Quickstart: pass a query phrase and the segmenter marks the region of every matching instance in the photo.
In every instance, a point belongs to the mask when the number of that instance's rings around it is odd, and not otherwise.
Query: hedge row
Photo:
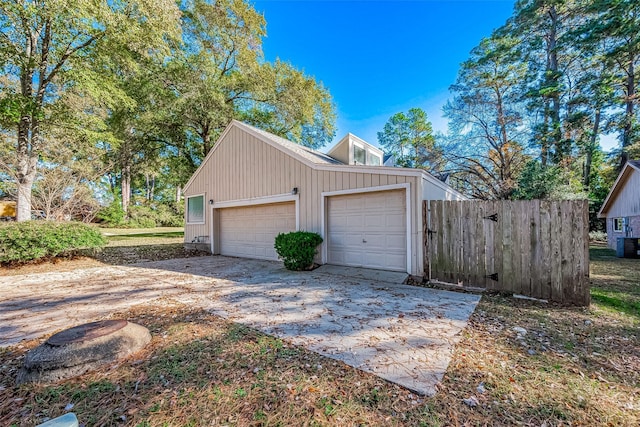
[[[0,224],[0,263],[23,262],[45,257],[69,254],[81,249],[93,249],[103,247],[106,243],[105,239],[97,228],[82,223],[38,221],[27,221],[25,222],[12,222]]]
[[[129,217],[125,219],[125,214],[120,205],[119,201],[116,200],[108,206],[101,209],[96,216],[102,227],[135,228],[174,227],[179,227],[184,226],[184,204],[172,202],[166,203],[152,203],[149,205],[131,205],[129,208]]]

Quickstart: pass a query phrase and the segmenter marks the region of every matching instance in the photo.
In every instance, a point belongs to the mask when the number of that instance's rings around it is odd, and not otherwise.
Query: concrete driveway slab
[[[351,277],[321,269],[308,272],[288,272],[280,263],[215,256],[144,263],[132,266],[103,267],[69,272],[6,277],[0,278],[0,346],[12,345],[23,339],[35,338],[84,322],[99,320],[112,313],[135,305],[172,300],[203,308],[224,317],[256,328],[401,385],[422,394],[433,395],[437,383],[443,376],[461,332],[479,300],[479,296],[410,286],[379,280],[386,275],[362,272]]]

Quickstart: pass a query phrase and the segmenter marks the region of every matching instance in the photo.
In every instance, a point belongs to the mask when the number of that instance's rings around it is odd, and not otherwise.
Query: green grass
[[[603,310],[623,313],[640,321],[640,259],[633,259],[617,258],[613,250],[599,246],[592,246],[590,250],[591,270],[591,295],[593,304]]]
[[[184,237],[184,231],[173,231],[171,232],[160,232],[138,233],[134,234],[114,235],[107,235],[110,242],[117,241],[127,241],[137,239],[153,237],[154,238],[167,238]]]
[[[595,288],[591,290],[591,295],[593,303],[602,307],[602,308],[621,312],[640,319],[640,299],[636,296],[621,292],[609,291],[601,289]]]
[[[159,248],[162,245],[179,245],[183,243],[184,239],[184,228],[171,228],[167,227],[163,228],[158,227],[149,229],[102,229],[103,234],[108,238],[107,248],[114,248],[126,251],[130,251],[137,247],[144,253],[146,247],[154,246]]]
[[[141,235],[162,235],[174,233],[184,233],[184,227],[157,227],[153,228],[100,228],[103,234],[107,236],[118,236]]]

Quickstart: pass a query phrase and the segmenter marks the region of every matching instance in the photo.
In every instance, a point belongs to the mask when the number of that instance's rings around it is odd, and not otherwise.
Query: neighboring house
[[[383,161],[383,166],[394,167],[396,166],[395,161],[395,156],[392,154],[384,154]]]
[[[0,200],[0,221],[6,221],[15,220],[16,216],[16,202],[8,200]]]
[[[598,218],[606,218],[606,226],[608,242],[609,247],[615,249],[617,244],[617,238],[622,237],[635,237],[640,236],[640,161],[634,160],[626,163],[605,200],[598,214]]]
[[[352,165],[238,121],[232,121],[184,188],[186,203],[185,245],[209,250],[214,254],[276,260],[274,240],[277,233],[301,230],[319,233],[324,238],[316,262],[400,271],[421,275],[423,271],[423,235],[422,200],[431,199],[464,200],[464,196],[422,170],[365,165]],[[363,159],[356,147],[365,149],[365,163],[371,155],[383,155],[380,150],[349,134],[331,152],[342,160]],[[345,153],[340,145],[346,145],[350,151]]]

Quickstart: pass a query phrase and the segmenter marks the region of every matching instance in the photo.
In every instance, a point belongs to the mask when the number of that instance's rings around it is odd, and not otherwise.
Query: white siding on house
[[[607,218],[640,216],[640,172],[634,169],[631,169],[631,174],[623,184],[615,199],[612,201],[607,213]]]

